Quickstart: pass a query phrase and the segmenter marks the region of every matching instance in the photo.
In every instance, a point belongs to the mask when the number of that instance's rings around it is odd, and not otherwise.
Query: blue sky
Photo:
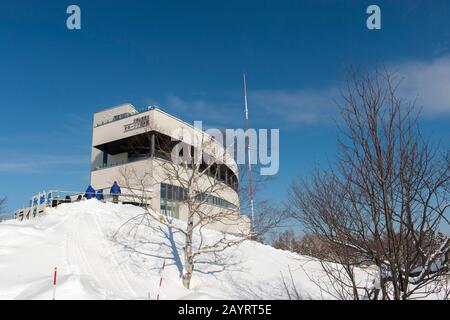
[[[294,178],[307,175],[316,165],[321,165],[335,156],[336,129],[333,124],[337,114],[334,102],[349,66],[356,65],[372,68],[378,63],[384,63],[406,77],[400,92],[406,97],[417,97],[417,103],[423,108],[422,127],[429,137],[448,143],[450,110],[450,2],[446,1],[271,1],[60,1],[16,1],[0,4],[0,100],[1,116],[0,139],[0,195],[7,195],[9,210],[25,204],[31,195],[44,189],[84,190],[88,184],[92,114],[96,111],[128,101],[140,108],[153,104],[189,122],[200,120],[211,126],[236,128],[244,126],[242,104],[242,73],[247,72],[251,126],[258,128],[280,128],[280,171],[264,191],[276,201],[284,201],[288,187]],[[66,7],[71,4],[79,4],[82,14],[82,30],[70,32],[66,27]],[[381,7],[382,30],[366,29],[366,6],[376,3]]]

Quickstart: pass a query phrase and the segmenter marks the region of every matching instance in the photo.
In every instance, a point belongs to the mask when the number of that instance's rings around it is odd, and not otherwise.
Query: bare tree
[[[183,285],[189,289],[195,264],[202,255],[209,254],[217,257],[219,253],[232,246],[239,244],[250,236],[249,219],[241,214],[237,198],[230,201],[223,199],[223,194],[231,195],[230,187],[238,189],[236,178],[231,178],[231,173],[222,161],[225,157],[225,149],[217,151],[215,155],[208,154],[214,148],[215,140],[205,134],[201,134],[201,140],[195,144],[178,141],[173,141],[169,138],[153,138],[154,150],[152,169],[144,172],[135,170],[131,168],[123,169],[121,173],[120,182],[138,202],[144,204],[145,213],[138,217],[134,217],[130,222],[137,226],[141,225],[144,221],[155,220],[183,234],[185,238],[184,255],[184,262],[182,274]],[[159,213],[145,200],[152,189],[160,186],[159,181],[164,181],[166,186],[171,189],[173,203],[178,208],[187,224],[179,224],[172,221],[169,211]],[[221,232],[219,237],[207,237],[204,232],[205,228],[219,228],[228,230],[230,232]],[[137,141],[133,147],[138,149],[143,145],[147,145],[145,138],[141,145]],[[200,153],[198,149],[205,151]],[[201,159],[196,158],[201,155]]]
[[[331,254],[328,247],[327,243],[323,242],[318,238],[314,235],[306,234],[299,236],[296,235],[292,229],[288,229],[278,234],[272,240],[272,246],[277,249],[286,250],[294,252],[305,256],[309,256],[319,258],[325,258]]]
[[[252,217],[251,206],[251,201],[252,197],[254,210],[251,225],[251,239],[261,243],[265,243],[269,240],[268,236],[278,233],[277,230],[283,226],[288,216],[287,211],[272,201],[263,196],[263,192],[268,184],[269,186],[273,178],[271,175],[261,175],[261,164],[257,163],[252,163],[251,181],[252,179],[252,188],[250,186],[250,173],[248,163],[238,163],[239,180],[237,191],[239,195],[240,208],[240,213]],[[239,158],[238,153],[246,154],[248,151],[244,141],[239,141],[236,137],[235,143],[227,146],[224,140],[222,144],[224,148],[230,149],[234,149],[235,158]],[[218,129],[224,137],[227,133],[225,128]],[[252,189],[252,195],[250,193],[250,189]]]
[[[430,295],[437,284],[449,275],[450,237],[439,232],[440,228],[449,224],[448,210],[449,202],[449,159],[448,146],[441,148],[426,142],[420,134],[414,104],[399,98],[396,93],[400,82],[386,69],[381,68],[372,73],[353,70],[342,94],[343,102],[338,103],[345,123],[342,127],[343,137],[339,140],[340,154],[335,163],[328,170],[318,171],[309,178],[293,184],[290,194],[290,214],[301,222],[306,231],[327,244],[329,249],[326,257],[319,257],[325,271],[341,287],[350,288],[350,296],[355,299],[408,299],[418,295]],[[362,267],[369,271],[369,266],[376,271],[372,283],[366,284],[359,282],[355,274],[355,268]],[[330,270],[331,263],[338,263],[342,268]]]
[[[290,266],[288,266],[289,276],[288,281],[286,280],[284,275],[281,272],[281,277],[284,289],[286,292],[289,300],[303,300],[303,297],[297,287],[294,280]]]
[[[299,248],[300,239],[297,238],[293,230],[289,229],[277,235],[277,237],[272,240],[272,246],[277,249],[286,250],[299,253],[298,246]]]
[[[288,216],[288,212],[279,205],[277,205],[272,201],[263,196],[263,192],[267,185],[269,185],[272,179],[271,176],[264,176],[260,174],[260,165],[255,165],[253,169],[253,186],[254,208],[254,215],[252,223],[252,233],[251,238],[257,242],[266,243],[270,240],[270,236],[274,237],[274,234],[278,234],[278,230],[284,225]],[[240,202],[240,212],[250,217],[251,213],[250,200],[249,173],[247,165],[239,165],[239,180],[238,191]]]

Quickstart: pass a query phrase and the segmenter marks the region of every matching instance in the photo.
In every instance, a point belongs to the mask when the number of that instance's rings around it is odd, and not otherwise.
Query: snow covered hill
[[[292,271],[297,289],[304,298],[327,298],[310,279],[321,277],[321,269],[318,264],[305,257],[251,241],[246,241],[221,253],[220,260],[215,262],[212,257],[205,256],[196,266],[190,290],[185,289],[181,284],[183,235],[153,220],[147,227],[137,230],[120,226],[143,211],[139,208],[128,205],[106,203],[91,200],[78,203],[66,204],[50,210],[46,216],[22,222],[16,221],[7,221],[0,224],[0,299],[52,299],[52,275],[54,267],[58,267],[58,285],[56,291],[56,299],[155,299],[158,292],[160,269],[165,258],[166,262],[160,294],[160,299],[287,299],[288,295],[282,281],[282,276],[290,284],[289,267]],[[215,231],[207,231],[207,237],[214,237],[218,235]],[[183,222],[173,221],[179,225]]]

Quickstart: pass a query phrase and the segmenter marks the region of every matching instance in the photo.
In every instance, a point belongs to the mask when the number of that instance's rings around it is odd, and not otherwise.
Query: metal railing
[[[17,210],[12,213],[12,217],[21,221],[25,219],[30,219],[38,216],[45,212],[46,208],[53,208],[65,203],[72,203],[84,201],[86,200],[86,192],[72,191],[50,190],[52,191],[43,192],[33,197],[29,206],[26,206]],[[127,204],[134,204],[142,206],[147,205],[152,198],[151,196],[146,196],[135,193],[136,194],[128,193],[123,193],[119,195],[119,202]],[[101,188],[92,193],[92,198],[97,198],[96,196],[98,191],[102,190],[103,194],[103,202],[113,202],[113,197],[114,195],[109,192],[103,192],[111,190],[109,188]],[[39,198],[44,195],[45,195],[43,203]],[[143,190],[147,193],[152,193],[152,190]],[[38,199],[38,202],[33,202],[34,198]],[[130,192],[134,192],[132,188]],[[138,191],[142,193],[142,190]]]
[[[137,110],[136,108],[135,112],[130,112],[128,115],[110,119],[108,120],[102,121],[101,123],[97,123],[94,127],[95,128],[111,123],[125,119],[151,110],[158,108],[155,106],[149,106],[149,107]]]
[[[128,158],[127,160],[123,160],[118,162],[114,162],[112,163],[99,165],[92,168],[92,171],[96,171],[104,169],[118,166],[123,165],[130,163],[139,162],[137,161],[147,160],[151,158],[151,155],[146,156],[133,158]]]

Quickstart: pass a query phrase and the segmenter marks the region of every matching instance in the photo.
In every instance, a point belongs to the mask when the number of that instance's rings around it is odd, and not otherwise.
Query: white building
[[[226,210],[236,215],[230,219],[226,218],[221,221],[216,221],[204,227],[221,231],[239,234],[248,234],[250,226],[249,218],[239,214],[238,177],[238,167],[234,160],[222,146],[205,133],[182,121],[154,107],[139,111],[130,104],[123,104],[94,114],[90,181],[95,190],[103,189],[107,194],[114,181],[118,181],[122,189],[121,202],[138,203],[144,201],[157,212],[183,220],[187,220],[188,212],[186,204],[182,201],[183,189],[180,184],[166,168],[177,166],[172,162],[167,166],[168,162],[172,161],[169,148],[182,141],[188,145],[196,137],[202,141],[206,135],[211,143],[203,146],[203,152],[215,158],[222,157],[224,161],[219,164],[207,167],[207,173],[200,184],[199,189],[204,185],[205,190],[197,190],[199,197],[207,197],[207,206],[211,213]],[[212,194],[205,194],[212,181],[221,187]]]
[[[204,132],[154,107],[139,111],[130,104],[124,104],[95,113],[93,121],[91,163],[90,182],[95,190],[103,190],[106,197],[109,197],[109,191],[115,180],[120,183],[122,191],[120,202],[140,205],[145,204],[161,214],[187,221],[189,211],[186,202],[186,190],[180,181],[173,178],[174,172],[169,169],[179,168],[187,176],[192,170],[185,166],[181,167],[173,162],[170,154],[172,147],[182,142],[194,152],[195,141],[209,141],[201,145],[203,153],[213,159],[222,159],[209,166],[202,162],[205,174],[199,175],[194,196],[202,203],[202,214],[222,217],[208,222],[206,228],[235,234],[250,235],[250,220],[247,216],[241,215],[239,209],[240,203],[238,193],[238,167],[231,155],[215,140]],[[82,193],[74,191],[59,191],[53,190],[39,193],[32,198],[28,207],[16,210],[15,217],[20,220],[33,218],[45,214],[46,208],[81,199]]]

